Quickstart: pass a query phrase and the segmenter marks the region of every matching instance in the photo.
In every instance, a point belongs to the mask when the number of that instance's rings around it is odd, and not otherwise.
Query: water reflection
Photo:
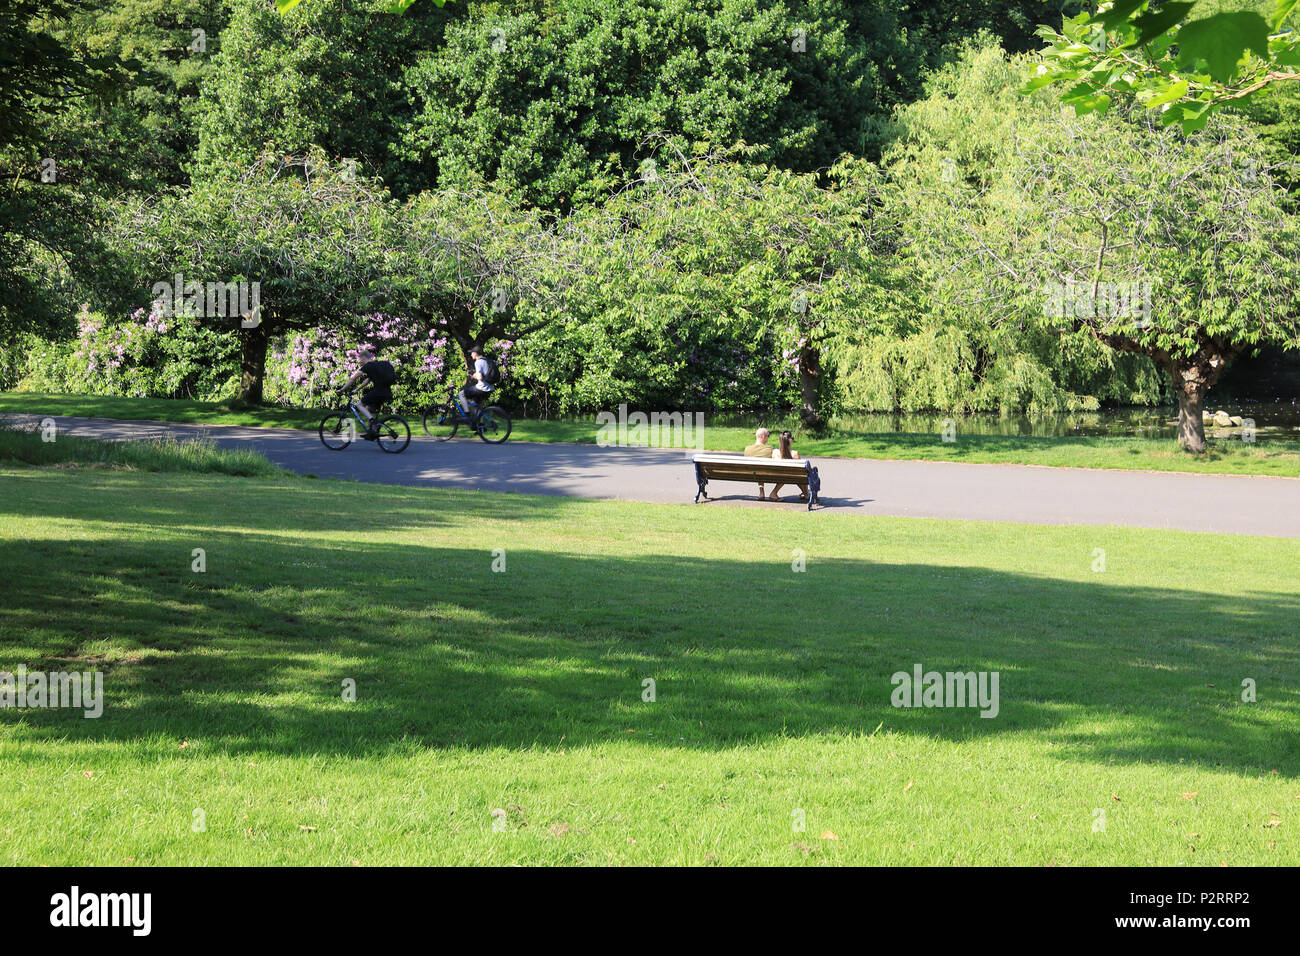
[[[1031,418],[1025,415],[865,412],[836,415],[831,421],[832,429],[855,432],[939,433],[947,419],[953,419],[962,434],[1056,437],[1073,435],[1082,436],[1141,437],[1165,439],[1176,437],[1177,407],[1171,406],[1114,408],[1091,412],[1065,413]],[[1211,413],[1222,410],[1229,415],[1255,420],[1257,438],[1300,438],[1300,403],[1226,403],[1206,406]],[[770,418],[760,415],[711,415],[708,422],[715,427],[770,425]],[[1207,423],[1206,434],[1218,437],[1233,437],[1241,434],[1241,428],[1219,428]]]

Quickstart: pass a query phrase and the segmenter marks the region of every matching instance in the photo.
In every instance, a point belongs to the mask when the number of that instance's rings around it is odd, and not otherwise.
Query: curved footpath
[[[814,513],[905,516],[1042,524],[1117,525],[1300,538],[1300,479],[1041,467],[1018,465],[819,458],[824,508]],[[314,432],[289,429],[57,417],[60,431],[100,439],[207,436],[223,447],[252,447],[276,463],[295,472],[381,483],[669,503],[692,503],[696,488],[690,458],[694,451],[585,445],[511,442],[496,447],[464,436],[441,444],[420,434],[402,455],[385,455],[371,443],[359,442],[339,453],[324,448]],[[802,510],[791,489],[785,505],[757,503],[755,488],[736,483],[710,483],[709,492],[720,497],[699,507],[745,506]],[[10,421],[27,425],[40,420],[35,416],[9,416]]]

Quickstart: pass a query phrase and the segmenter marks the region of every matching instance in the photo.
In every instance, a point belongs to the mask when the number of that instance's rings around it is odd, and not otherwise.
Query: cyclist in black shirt
[[[350,395],[360,379],[365,378],[371,386],[362,394],[358,407],[369,426],[364,438],[371,439],[374,435],[374,414],[378,412],[383,403],[392,401],[393,397],[391,389],[397,378],[396,371],[390,362],[376,359],[375,352],[367,347],[362,347],[358,352],[358,358],[362,364],[343,386],[344,393]]]

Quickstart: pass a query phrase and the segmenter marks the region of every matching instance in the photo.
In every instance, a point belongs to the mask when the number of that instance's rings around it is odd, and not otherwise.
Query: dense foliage
[[[1297,342],[1292,271],[1300,86],[1271,82],[1192,134],[1143,121],[1111,94],[1125,83],[1138,105],[1152,105],[1138,77],[1088,75],[1114,107],[1069,89],[1065,114],[1052,90],[1023,91],[1067,78],[1074,62],[1124,54],[1160,10],[1127,1],[1102,10],[1069,0],[901,5],[880,0],[675,0],[416,3],[399,16],[390,0],[279,4],[266,0],[114,0],[102,4],[22,2],[0,25],[19,56],[0,76],[0,91],[12,104],[0,149],[13,185],[0,202],[1,386],[65,390],[319,404],[353,369],[358,344],[378,345],[399,368],[398,404],[415,409],[459,382],[470,346],[486,345],[509,363],[500,396],[531,414],[579,413],[618,406],[728,410],[796,408],[810,425],[841,409],[1050,411],[1158,401],[1208,389],[1235,357]],[[212,289],[257,287],[256,308],[212,309]],[[1053,28],[1047,73],[1036,73],[1041,23]],[[41,156],[60,156],[58,183],[40,182]],[[1222,94],[1190,84],[1179,111]],[[1142,328],[1116,307],[1143,298]],[[1082,54],[1067,45],[1086,36],[1111,38]],[[160,289],[175,281],[175,309],[160,309]]]
[[[0,8],[0,176],[4,185],[0,192],[0,345],[34,329],[55,335],[70,331],[77,294],[87,289],[113,290],[117,275],[108,263],[112,255],[101,240],[104,195],[122,184],[122,169],[86,133],[86,105],[106,108],[120,91],[126,73],[116,60],[97,56],[61,38],[55,28],[89,9],[89,0],[12,0]]]
[[[1152,111],[1162,124],[1179,124],[1185,131],[1202,130],[1210,116],[1227,106],[1238,105],[1271,86],[1300,80],[1300,38],[1289,27],[1300,0],[1202,0],[1195,2],[1136,0],[1109,0],[1064,21],[1059,30],[1047,25],[1039,33],[1048,43],[1025,86],[1030,91],[1055,85],[1079,115],[1106,111],[1114,102],[1135,103]]]

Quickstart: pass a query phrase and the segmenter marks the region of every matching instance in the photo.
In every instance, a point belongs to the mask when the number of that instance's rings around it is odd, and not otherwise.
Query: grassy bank
[[[1072,467],[1300,477],[1300,441],[1272,439],[1247,444],[1238,438],[1209,440],[1208,452],[1197,457],[1183,453],[1172,440],[1100,437],[1043,437],[958,434],[953,442],[946,443],[936,434],[834,432],[819,437],[799,434],[795,446],[803,455],[885,459],[930,460],[976,463],[1011,463],[1058,467]],[[0,393],[0,414],[58,415],[316,429],[323,412],[272,407],[252,410],[235,409],[223,404],[175,400],[13,393]],[[590,422],[516,420],[511,441],[596,443],[599,429],[594,419]],[[701,439],[705,449],[738,451],[754,441],[751,429],[707,426]],[[411,417],[412,428],[419,430],[418,417]]]
[[[108,704],[99,720],[66,710],[0,710],[0,861],[9,864],[605,864],[1300,864],[1297,720],[1300,716],[1300,555],[1295,541],[1110,528],[1019,526],[631,504],[266,478],[0,465],[0,552],[8,596],[0,606],[0,669],[101,670]],[[891,674],[924,669],[1000,673],[1000,706],[992,719],[969,708],[894,708]],[[1242,680],[1254,681],[1258,702],[1242,701]],[[1094,548],[1107,550],[1106,571],[1094,572]],[[193,571],[194,549],[204,548],[206,571]]]
[[[46,433],[39,428],[13,428],[0,426],[0,464],[50,466],[65,468],[103,468],[169,472],[198,472],[250,477],[272,477],[289,474],[255,451],[219,449],[211,440],[162,438],[127,442],[101,441],[52,432]]]

